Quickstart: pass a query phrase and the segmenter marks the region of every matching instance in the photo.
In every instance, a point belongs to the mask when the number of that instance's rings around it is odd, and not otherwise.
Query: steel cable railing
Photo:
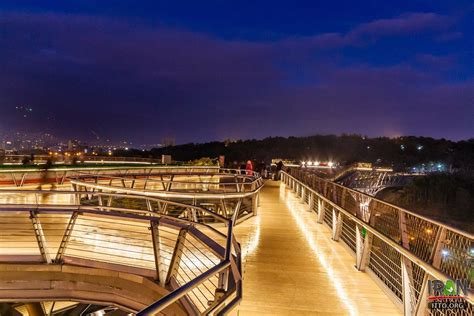
[[[474,243],[472,235],[374,198],[370,196],[308,173],[300,169],[292,169],[287,173],[282,171],[282,181],[300,196],[309,195],[308,201],[311,209],[317,213],[319,222],[324,222],[331,227],[334,240],[342,239],[356,255],[356,265],[359,270],[367,268],[390,289],[406,308],[414,313],[426,309],[427,293],[427,284],[429,279],[459,279],[468,281],[470,290],[467,296],[468,308],[461,312],[467,315],[473,312],[472,276]]]
[[[67,196],[70,201],[81,203],[82,199],[76,191],[61,191],[53,192],[8,190],[0,192],[0,199],[6,195],[17,194],[30,195],[27,200],[39,202],[26,205],[0,205],[0,262],[43,262],[60,263],[99,266],[107,269],[123,271],[131,271],[136,274],[154,278],[172,292],[150,306],[144,313],[152,312],[156,313],[167,308],[171,303],[186,307],[186,312],[191,314],[218,313],[221,308],[234,306],[241,296],[241,286],[240,249],[233,241],[232,220],[199,206],[147,196],[134,196],[116,193],[87,192],[91,201],[96,201],[97,205],[81,205],[41,204],[45,194]],[[196,212],[228,227],[227,234],[201,222],[202,217],[181,219],[162,214],[158,214],[149,209],[132,209],[108,206],[103,202],[113,198],[145,201],[145,206],[154,203],[164,203]]]

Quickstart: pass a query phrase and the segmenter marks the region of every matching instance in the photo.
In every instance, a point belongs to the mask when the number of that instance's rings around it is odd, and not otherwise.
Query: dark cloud
[[[456,56],[452,55],[444,55],[444,56],[428,54],[418,54],[417,53],[416,58],[418,62],[429,67],[441,69],[450,69],[453,67],[457,66],[457,60]]]
[[[416,70],[407,64],[379,67],[367,65],[341,65],[333,60],[315,56],[312,49],[334,49],[356,43],[368,35],[383,36],[443,28],[445,17],[430,13],[412,13],[392,19],[379,20],[357,26],[346,34],[329,33],[302,38],[291,38],[274,42],[254,42],[217,39],[204,34],[166,28],[154,28],[102,17],[55,14],[4,13],[0,15],[0,93],[1,97],[0,122],[5,127],[24,126],[33,129],[47,129],[66,136],[91,137],[90,129],[113,139],[129,138],[137,142],[157,142],[164,136],[175,136],[179,142],[294,134],[355,132],[372,135],[400,133],[437,135],[441,123],[445,128],[445,137],[462,138],[472,136],[470,123],[459,118],[459,113],[472,117],[472,81],[446,83],[435,73]],[[35,109],[34,114],[26,119],[14,111],[17,104],[27,104]],[[419,59],[429,63],[429,57],[420,54]],[[449,103],[450,110],[445,110],[444,102]]]
[[[331,49],[362,44],[368,40],[375,40],[383,37],[387,37],[405,35],[414,35],[420,33],[430,32],[442,30],[447,30],[452,23],[453,18],[433,13],[406,13],[395,18],[378,19],[370,22],[357,25],[345,33],[328,33],[318,34],[313,36],[296,38],[282,41],[283,44],[290,46],[298,45],[302,47],[324,49]],[[447,31],[444,36],[449,36]]]
[[[356,27],[349,33],[349,37],[354,37],[356,38],[368,35],[371,36],[399,35],[404,34],[411,34],[421,32],[446,29],[449,25],[451,21],[448,17],[434,13],[429,12],[427,13],[407,13],[394,18],[384,19],[380,19],[366,23],[364,23]]]

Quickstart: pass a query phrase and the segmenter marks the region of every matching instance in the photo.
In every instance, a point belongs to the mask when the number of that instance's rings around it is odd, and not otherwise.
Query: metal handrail
[[[204,174],[211,176],[226,176],[231,175],[244,180],[250,179],[252,181],[239,183],[240,184],[252,184],[256,182],[261,180],[261,176],[258,172],[236,169],[225,169],[221,168],[217,169],[217,173],[213,173],[207,172]],[[72,179],[87,178],[97,178],[114,179],[121,180],[136,175],[134,174],[117,175],[101,174],[93,174],[82,172],[76,172],[80,175],[67,177]],[[149,177],[154,175],[152,172],[148,175],[142,175],[147,177],[147,181],[156,182],[169,182],[185,184],[217,184],[214,182],[198,181],[200,182],[178,180],[164,179],[150,179]],[[234,185],[235,187],[235,182],[231,182],[227,183],[217,183],[220,185]],[[200,176],[201,175],[194,172],[190,172],[185,175],[196,175]],[[176,168],[160,167],[159,170],[174,169]],[[184,175],[181,173],[169,173],[166,175]],[[158,175],[162,175],[162,173],[158,173]],[[144,169],[143,167],[137,169]],[[195,169],[193,168],[187,168],[190,169]]]
[[[39,203],[33,204],[26,204],[6,205],[0,206],[6,211],[18,211],[22,209],[26,211],[33,211],[41,213],[48,212],[75,212],[97,214],[104,214],[129,218],[152,220],[154,218],[163,219],[167,218],[184,224],[203,225],[215,233],[226,238],[225,258],[216,266],[188,282],[182,285],[150,306],[147,312],[151,310],[158,311],[163,309],[175,302],[180,298],[188,294],[199,285],[217,273],[231,267],[233,263],[232,251],[229,247],[233,247],[233,227],[232,220],[224,217],[212,211],[200,206],[192,205],[158,197],[151,197],[141,192],[138,194],[127,194],[100,192],[55,191],[29,190],[0,190],[0,194],[19,194],[17,193],[40,195],[49,194],[76,195],[81,193],[96,196],[107,196],[142,199],[144,200],[157,201],[183,207],[195,209],[209,215],[228,226],[228,231],[227,236],[211,226],[176,218],[169,216],[155,213],[150,211],[112,207],[103,205],[99,206],[75,205],[63,205],[53,204],[47,205]],[[240,273],[235,281],[239,286],[230,290],[235,293],[235,297],[227,306],[234,306],[241,298],[241,281]],[[219,306],[224,303],[224,299],[222,298],[215,304]],[[236,251],[237,256],[240,256],[240,251]],[[229,271],[229,277],[234,274]],[[224,298],[227,299],[230,293]],[[131,212],[136,214],[128,214]],[[239,265],[239,273],[241,272]]]
[[[284,175],[296,181],[307,190],[314,194],[321,199],[342,213],[347,217],[359,225],[365,228],[369,232],[376,236],[406,258],[417,265],[434,278],[445,281],[452,278],[417,256],[410,251],[394,241],[385,235],[377,229],[359,218],[336,203],[332,201],[287,172],[281,171]],[[470,303],[474,303],[474,293],[470,289],[467,299]],[[464,236],[473,239],[472,235],[464,231]],[[441,225],[451,230],[447,225],[441,224],[436,225]],[[361,194],[358,190],[354,192]],[[343,187],[347,190],[351,190],[350,189]],[[385,202],[379,200],[380,202],[385,203]],[[403,211],[405,210],[401,209],[399,210]],[[328,180],[320,179],[326,181]],[[410,212],[411,214],[416,215]]]
[[[320,177],[316,175],[312,174],[312,176],[318,178],[318,180],[329,183],[337,187],[347,190],[347,192],[352,192],[366,197],[373,201],[377,201],[378,202],[399,210],[400,211],[413,216],[431,223],[436,225],[444,227],[456,233],[464,236],[470,239],[474,239],[474,234],[470,234],[469,232],[464,231],[445,223],[436,220],[419,214],[405,209],[399,206],[390,203],[363,192],[346,187],[343,185]],[[282,172],[299,181],[299,180],[287,173],[283,171]],[[309,188],[306,184],[302,184]],[[313,189],[310,190],[314,191]]]
[[[16,211],[22,209],[40,213],[49,212],[73,212],[122,216],[126,218],[138,218],[150,220],[157,216],[162,219],[168,219],[184,224],[203,225],[219,236],[226,238],[222,262],[216,267],[183,284],[172,292],[150,306],[152,310],[157,311],[162,310],[180,298],[187,295],[211,276],[215,275],[214,270],[219,271],[232,268],[227,275],[233,278],[233,287],[227,289],[227,293],[215,302],[207,312],[218,311],[228,299],[233,299],[226,304],[226,309],[234,306],[242,297],[240,251],[233,235],[234,220],[239,212],[235,211],[231,220],[204,207],[175,201],[176,198],[211,198],[216,199],[241,198],[256,194],[264,184],[260,175],[256,172],[244,170],[222,169],[207,166],[197,167],[151,167],[126,167],[125,174],[110,174],[110,171],[119,170],[124,170],[124,168],[116,167],[71,169],[73,175],[65,177],[72,185],[77,187],[81,186],[94,189],[83,191],[75,191],[9,190],[0,190],[0,194],[21,194],[35,195],[36,204],[20,204],[4,206],[4,211]],[[76,205],[41,204],[38,196],[50,194],[71,195],[76,197],[85,194],[100,197],[128,198],[159,202],[195,210],[212,217],[217,221],[228,227],[227,236],[212,226],[197,222],[180,219],[150,211],[101,205],[95,206],[81,205],[80,200],[76,200]],[[137,190],[81,181],[90,178],[103,179],[116,179],[127,180],[136,175],[128,172],[140,171],[140,175],[147,177],[147,181],[183,183],[198,185],[211,185],[216,184],[228,186],[241,186],[236,192],[200,193],[189,193],[177,191],[165,191]],[[181,176],[212,176],[223,177],[230,176],[237,177],[238,182],[224,183],[217,183],[205,181],[177,181],[165,179],[161,180],[150,178],[161,174]],[[64,168],[56,168],[47,171],[69,171]],[[233,249],[238,257],[232,255]],[[101,170],[106,173],[100,174]],[[252,189],[248,190],[250,185]]]
[[[81,171],[104,170],[127,170],[160,169],[219,169],[219,166],[180,166],[158,165],[130,166],[99,166],[93,165],[95,166],[83,167],[79,166],[69,167],[65,167],[57,168],[53,167],[48,169],[34,168],[14,168],[8,169],[0,168],[0,173],[18,173],[29,172],[60,171]]]
[[[115,193],[101,192],[95,191],[97,192],[86,192],[95,196],[126,198],[138,199],[166,203],[177,206],[195,209],[207,214],[219,221],[223,223],[227,226],[229,224],[229,220],[223,216],[198,205],[191,205],[184,203],[166,199],[141,195],[135,195]],[[23,203],[19,204],[11,204],[1,205],[2,208],[10,208],[14,209],[23,207],[39,209],[47,207],[50,208],[62,209],[70,207],[79,210],[91,209],[114,210],[132,212],[137,212],[156,215],[157,213],[145,210],[141,210],[125,208],[112,207],[104,205],[100,206],[94,206],[79,204],[72,204],[68,205],[60,204],[46,204],[37,202],[36,204],[27,204]],[[46,195],[55,194],[76,196],[79,193],[75,191],[62,191],[26,190],[12,190],[14,189],[4,190],[0,189],[0,196],[3,194],[23,194]],[[158,213],[161,216],[173,218],[173,217]]]
[[[249,174],[241,174],[240,170],[232,169],[219,169],[217,173],[206,173],[212,176],[236,175],[243,179],[243,182],[231,182],[227,183],[200,181],[178,181],[171,179],[151,179],[152,174],[145,175],[145,182],[171,183],[201,185],[216,185],[224,187],[224,192],[216,193],[212,191],[200,192],[173,191],[145,189],[139,189],[116,186],[109,184],[100,184],[98,179],[105,180],[113,179],[120,180],[127,180],[132,174],[124,175],[110,175],[86,174],[73,177],[68,177],[69,181],[74,185],[96,189],[113,191],[131,194],[151,196],[166,198],[197,198],[201,199],[214,198],[218,196],[225,199],[234,198],[240,198],[250,196],[255,194],[263,187],[263,180],[258,172],[249,171]],[[243,191],[238,188],[230,192],[226,192],[226,187],[235,187],[237,186],[242,187]],[[95,179],[93,183],[85,181],[90,178]],[[246,179],[250,179],[250,182],[244,182]],[[250,191],[247,186],[251,187]],[[178,173],[176,175],[182,175]]]

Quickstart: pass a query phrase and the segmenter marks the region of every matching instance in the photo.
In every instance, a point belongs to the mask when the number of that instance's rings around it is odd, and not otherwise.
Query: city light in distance
[[[328,169],[335,168],[337,165],[337,163],[333,161],[329,161],[323,162],[316,160],[312,161],[312,160],[303,160],[300,162],[300,166],[302,167],[306,167]]]

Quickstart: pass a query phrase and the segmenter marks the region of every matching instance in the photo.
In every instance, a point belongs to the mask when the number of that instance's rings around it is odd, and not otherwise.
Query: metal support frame
[[[377,200],[366,194],[358,192],[323,179],[314,182],[317,177],[308,182],[308,176],[298,169],[295,173],[302,179],[297,179],[291,175],[284,173],[283,180],[295,186],[303,186],[308,190],[316,195],[318,214],[318,222],[323,222],[325,209],[323,201],[335,208],[338,212],[333,211],[332,218],[333,237],[338,229],[334,222],[339,222],[338,213],[341,213],[349,219],[355,222],[356,238],[356,268],[360,271],[366,270],[370,260],[373,238],[377,238],[401,254],[401,274],[399,282],[401,281],[404,310],[406,315],[426,316],[428,305],[428,281],[433,279],[444,280],[450,279],[443,265],[443,249],[450,241],[446,240],[448,232],[453,232],[464,238],[471,238],[469,234],[430,219],[421,216],[381,201],[377,201],[398,210],[399,228],[401,235],[401,241],[387,236],[374,227],[377,214],[371,214],[369,207],[371,199]],[[406,220],[408,215],[416,217],[438,228],[436,237],[431,244],[430,258],[420,259],[416,254],[416,249],[411,251]],[[361,206],[361,212],[354,214],[343,207],[346,192],[350,193]],[[424,273],[418,299],[414,290],[421,285],[414,282],[414,266],[420,267]],[[335,189],[342,192],[342,199],[335,199]],[[472,294],[469,292],[467,300],[472,304]],[[372,275],[383,282],[383,277]],[[306,180],[309,186],[303,184]]]
[[[66,228],[59,247],[56,257],[54,261],[57,263],[62,262],[65,252],[65,251],[70,240],[71,235],[73,230],[78,216],[78,212],[73,212]]]
[[[159,221],[152,221],[150,227],[151,232],[152,236],[153,247],[155,262],[156,275],[155,277],[158,282],[163,286],[165,285],[166,279],[165,271],[161,268],[162,264],[162,259],[160,249],[161,251],[161,245],[159,227]]]
[[[252,198],[252,213],[255,215],[257,215],[258,203],[258,197],[257,195],[253,195]]]
[[[318,215],[317,222],[319,223],[323,223],[325,212],[325,201],[319,198],[318,199]]]
[[[178,272],[182,254],[183,252],[185,242],[187,233],[187,228],[182,228],[179,232],[178,236],[172,256],[167,275],[165,284],[168,284],[172,278],[176,277]]]
[[[237,202],[234,208],[234,213],[232,215],[232,222],[235,223],[236,223],[238,218],[238,214],[240,213],[240,209],[243,202],[243,198],[240,198]]]
[[[413,308],[416,306],[415,301],[414,292],[413,294],[411,289],[414,287],[413,280],[413,276],[412,272],[411,263],[409,260],[402,256],[401,259],[401,268],[402,288],[402,292],[404,311],[404,315],[413,315]]]
[[[369,261],[370,257],[370,251],[372,244],[372,238],[373,238],[371,233],[367,231],[365,237],[363,237],[362,232],[362,226],[357,224],[356,225],[356,268],[360,271],[365,271]]]
[[[412,311],[412,315],[419,316],[424,316],[427,314],[428,306],[429,289],[428,288],[428,280],[432,280],[433,278],[427,273],[425,273],[423,280],[421,291],[416,305],[414,309]]]
[[[315,198],[314,193],[313,193],[310,191],[308,191],[309,196],[308,198],[309,204],[308,211],[313,212],[314,208],[314,200]]]
[[[343,216],[342,212],[338,211],[334,208],[332,210],[332,239],[335,241],[339,241],[340,236],[341,236],[343,220]]]
[[[44,262],[48,263],[48,264],[52,262],[52,261],[47,250],[48,249],[42,226],[36,212],[34,211],[30,211],[30,218],[32,222],[35,234],[38,244],[39,249],[42,257],[43,257]]]
[[[195,207],[188,207],[189,215],[189,220],[192,222],[198,222],[198,216],[197,211]],[[194,206],[198,205],[197,204],[197,200],[195,199],[193,199],[192,204]]]
[[[418,299],[416,303],[412,308],[411,313],[416,316],[422,316],[426,315],[428,309],[428,305],[427,301],[429,294],[428,284],[428,280],[432,280],[435,279],[427,273],[425,273],[423,280],[421,291]],[[440,269],[442,255],[441,251],[446,238],[447,230],[445,227],[440,227],[437,232],[435,240],[433,249],[429,260],[435,268]]]
[[[445,227],[440,227],[440,229],[438,230],[431,256],[432,264],[434,267],[439,269],[441,265],[442,255],[442,249],[446,239],[447,231]]]
[[[404,315],[412,315],[415,307],[416,309],[416,299],[414,294],[412,290],[415,286],[413,276],[413,271],[411,261],[401,255],[401,266],[402,288],[402,294],[404,310]],[[406,214],[402,212],[399,215],[399,228],[401,235],[401,239],[403,247],[410,250],[409,237],[407,231]]]

